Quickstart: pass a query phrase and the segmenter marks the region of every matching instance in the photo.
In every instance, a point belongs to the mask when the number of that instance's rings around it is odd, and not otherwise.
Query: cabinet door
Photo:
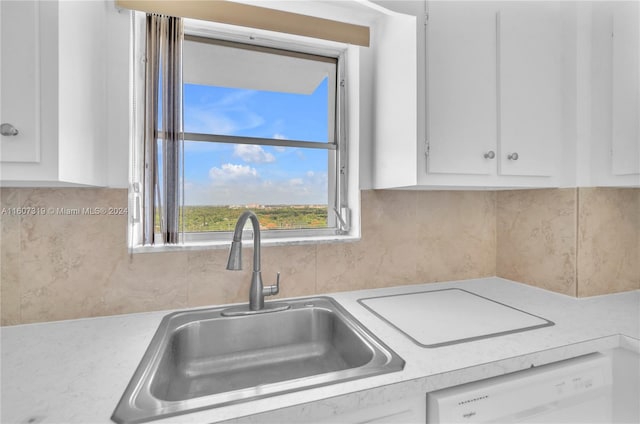
[[[332,416],[311,422],[317,424],[325,423],[360,424],[421,424],[426,422],[426,400],[425,395],[417,395],[398,400],[388,402],[346,413]]]
[[[614,175],[627,175],[640,174],[640,130],[639,126],[640,114],[640,71],[639,67],[640,51],[640,32],[639,28],[640,14],[640,4],[636,2],[621,2],[615,4],[613,14],[613,74],[612,81],[613,85],[612,98],[612,171]]]
[[[36,162],[40,161],[39,108],[40,102],[38,58],[39,30],[38,22],[40,5],[38,1],[0,1],[0,46],[1,65],[0,88],[0,122],[13,125],[18,131],[18,135],[8,136],[0,136],[0,161],[5,162]]]
[[[564,39],[561,7],[552,2],[528,3],[515,2],[505,6],[499,15],[498,35],[499,123],[499,141],[500,145],[499,174],[504,175],[537,176],[552,176],[557,174],[564,136],[563,100],[565,87],[563,81],[563,45]]]
[[[428,3],[427,46],[427,138],[429,145],[427,172],[431,173],[488,175],[496,173],[496,158],[491,158],[491,152],[497,156],[496,99],[496,9],[485,2],[450,2],[438,1]]]

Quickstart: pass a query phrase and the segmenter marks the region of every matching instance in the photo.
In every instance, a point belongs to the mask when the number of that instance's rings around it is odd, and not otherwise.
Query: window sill
[[[132,253],[174,252],[224,249],[228,249],[231,244],[231,239],[227,240],[222,240],[202,242],[192,242],[174,245],[142,246],[135,246],[130,249]],[[359,241],[362,238],[358,235],[333,235],[331,236],[322,236],[299,238],[292,237],[290,238],[273,238],[275,239],[262,238],[261,243],[261,247],[280,246],[290,246],[316,244],[342,243]],[[252,240],[249,238],[243,240],[245,247],[252,247]]]

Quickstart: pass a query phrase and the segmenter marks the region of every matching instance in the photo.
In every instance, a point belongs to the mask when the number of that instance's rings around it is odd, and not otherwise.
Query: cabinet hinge
[[[429,12],[425,13],[424,18],[424,26],[426,27],[428,25],[429,19],[429,13],[427,13]]]
[[[425,140],[425,156],[427,156],[428,157],[430,153],[430,144],[428,140]]]

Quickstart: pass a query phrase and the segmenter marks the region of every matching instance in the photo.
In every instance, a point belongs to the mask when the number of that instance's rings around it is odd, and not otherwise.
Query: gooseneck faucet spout
[[[253,227],[253,270],[252,274],[249,298],[249,309],[252,311],[258,311],[264,309],[264,296],[269,296],[279,294],[279,272],[277,276],[276,285],[263,286],[261,274],[261,246],[260,225],[257,217],[253,211],[246,211],[241,214],[236,224],[227,264],[227,270],[242,270],[242,235],[247,219],[250,219]]]

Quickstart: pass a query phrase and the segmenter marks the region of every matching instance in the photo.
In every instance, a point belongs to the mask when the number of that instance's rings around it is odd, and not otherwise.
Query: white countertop
[[[356,380],[173,417],[156,422],[187,423],[217,422],[257,414],[263,414],[246,420],[256,422],[285,408],[296,418],[325,414],[356,402],[362,406],[385,399],[416,394],[523,369],[596,351],[630,344],[637,348],[640,337],[640,291],[578,299],[498,278],[487,278],[454,282],[426,284],[330,294],[366,327],[406,361],[404,371]],[[110,423],[110,417],[163,316],[172,311],[156,312],[5,327],[0,329],[1,368],[0,419],[1,423]],[[419,346],[358,303],[361,298],[441,289],[460,288],[553,321],[555,326],[430,349]]]

